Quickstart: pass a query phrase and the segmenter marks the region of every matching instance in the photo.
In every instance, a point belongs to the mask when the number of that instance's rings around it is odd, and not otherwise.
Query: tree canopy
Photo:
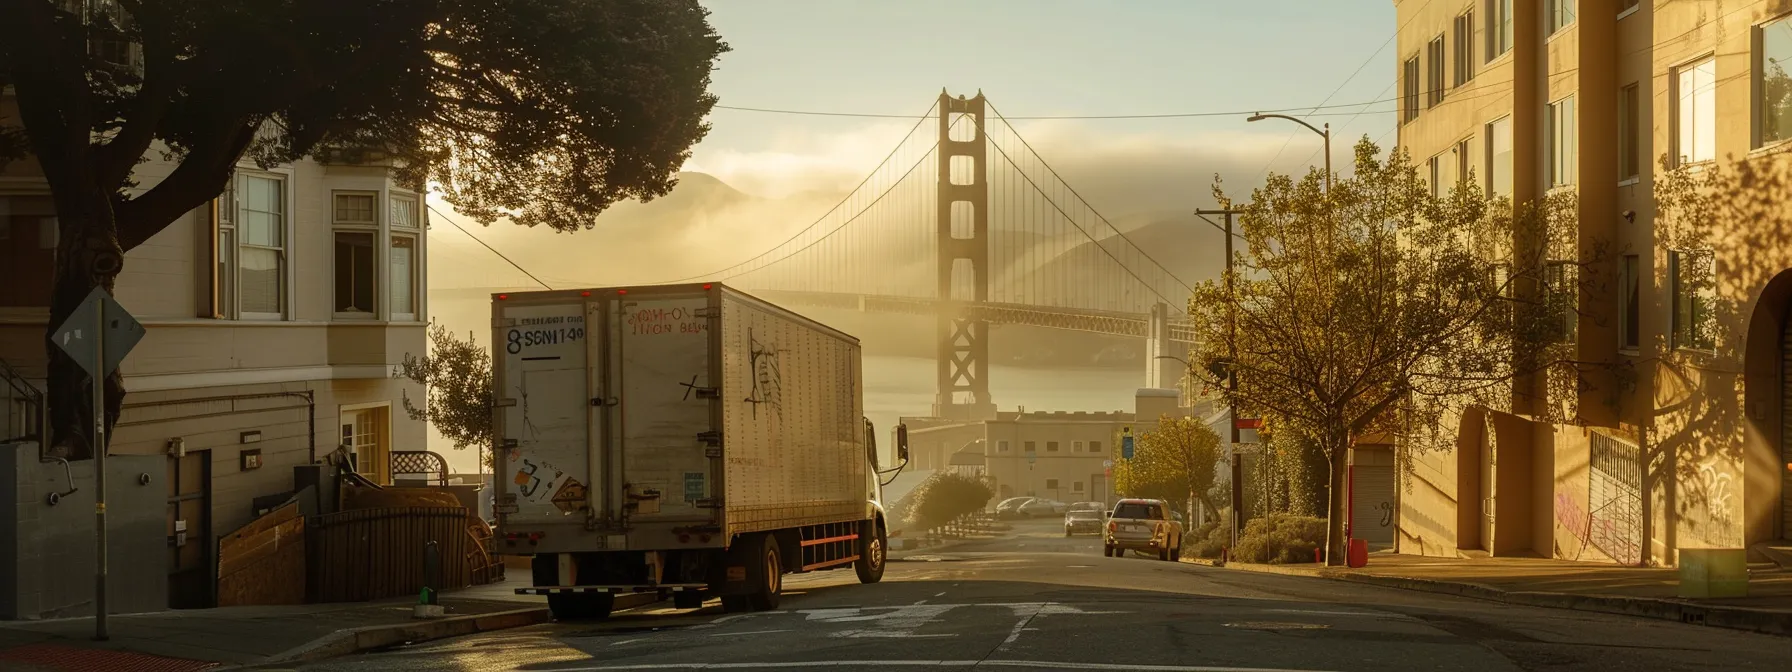
[[[1219,436],[1200,419],[1165,415],[1159,419],[1157,427],[1140,435],[1137,439],[1133,458],[1115,464],[1115,489],[1127,496],[1162,499],[1178,510],[1184,510],[1194,501],[1201,501],[1210,512],[1221,510],[1210,494],[1216,484],[1216,470],[1221,457]],[[1197,522],[1191,517],[1190,524]]]
[[[426,398],[421,407],[406,395],[403,401],[405,410],[411,418],[428,422],[460,449],[472,446],[484,449],[493,446],[492,420],[493,406],[492,364],[490,350],[479,346],[470,333],[466,340],[459,339],[443,325],[435,324],[429,330],[429,352],[421,356],[407,353],[403,361],[395,370],[394,375],[426,386]],[[483,453],[480,458],[490,464],[490,453]]]
[[[487,224],[500,219],[568,231],[591,227],[607,206],[621,199],[650,199],[670,191],[678,169],[708,129],[704,119],[716,100],[707,89],[716,59],[727,50],[696,0],[94,0],[10,0],[0,3],[0,87],[12,86],[17,119],[0,119],[0,161],[34,157],[54,197],[60,230],[49,324],[59,324],[95,286],[111,289],[127,252],[219,193],[243,156],[264,167],[313,155],[343,162],[380,161],[396,168],[404,184],[431,185],[459,211]],[[86,437],[83,373],[54,348],[49,348],[51,417],[59,445]],[[171,165],[154,184],[133,177],[136,166],[152,157]],[[107,424],[115,420],[124,389],[116,375],[107,382]],[[68,446],[81,457],[88,441]]]
[[[1436,197],[1400,151],[1380,160],[1378,148],[1366,140],[1357,145],[1354,174],[1336,180],[1328,194],[1317,171],[1299,180],[1275,174],[1239,208],[1242,244],[1229,273],[1233,289],[1212,280],[1196,288],[1190,306],[1197,334],[1196,373],[1216,383],[1229,371],[1236,372],[1237,390],[1223,390],[1246,416],[1261,414],[1270,428],[1310,437],[1330,462],[1331,559],[1342,559],[1342,466],[1350,445],[1373,433],[1398,434],[1409,448],[1444,435],[1439,423],[1472,403],[1506,407],[1513,394],[1528,394],[1529,385],[1518,381],[1563,361],[1573,323],[1574,288],[1583,260],[1571,252],[1570,198],[1554,197],[1536,207],[1514,207],[1505,199],[1488,199],[1470,178]],[[1215,196],[1228,202],[1217,182]]]

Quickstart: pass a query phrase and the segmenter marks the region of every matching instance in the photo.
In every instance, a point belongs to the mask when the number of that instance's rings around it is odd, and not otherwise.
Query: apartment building
[[[130,558],[131,568],[152,567],[164,586],[132,586],[129,571],[114,572],[114,606],[203,606],[215,580],[215,542],[297,488],[294,468],[317,462],[340,446],[349,446],[357,471],[381,483],[392,482],[391,451],[424,451],[425,426],[404,412],[403,398],[422,400],[422,387],[393,377],[394,366],[408,354],[424,354],[427,307],[424,283],[428,220],[420,185],[399,183],[391,167],[309,159],[267,169],[241,162],[226,192],[128,252],[114,296],[146,326],[146,335],[121,365],[127,396],[110,447],[115,463],[166,465],[133,472],[107,489],[112,497],[134,497],[137,489],[153,490],[150,526],[152,557]],[[21,161],[0,176],[0,315],[0,359],[27,384],[42,388],[48,298],[56,245],[56,214],[46,186],[30,161]],[[1,527],[4,564],[27,584],[85,587],[28,606],[19,596],[12,614],[78,613],[90,597],[92,562],[68,554],[92,553],[92,510],[59,529],[36,529],[74,506],[47,504],[42,489],[60,489],[65,470],[74,490],[92,475],[90,464],[41,462],[36,444],[18,443],[5,456],[16,481],[0,484],[21,494]],[[147,190],[173,167],[154,160],[141,164],[134,177]],[[121,519],[111,536],[120,539],[143,530]],[[0,445],[21,435],[17,427],[1,427]]]
[[[1656,214],[1655,194],[1666,164],[1699,170],[1748,168],[1760,177],[1792,171],[1792,94],[1786,72],[1792,61],[1792,5],[1782,1],[1646,0],[1395,0],[1398,30],[1399,142],[1438,193],[1465,179],[1520,203],[1565,190],[1578,200],[1576,256],[1584,280],[1551,289],[1579,292],[1572,334],[1577,360],[1594,364],[1575,399],[1550,399],[1575,408],[1575,424],[1544,424],[1526,408],[1481,409],[1451,421],[1459,435],[1454,453],[1415,455],[1400,490],[1398,549],[1404,553],[1525,555],[1634,564],[1674,565],[1685,548],[1749,548],[1758,560],[1792,536],[1792,327],[1792,258],[1784,182],[1756,179],[1724,200],[1759,204],[1754,216],[1730,217],[1698,232]]]

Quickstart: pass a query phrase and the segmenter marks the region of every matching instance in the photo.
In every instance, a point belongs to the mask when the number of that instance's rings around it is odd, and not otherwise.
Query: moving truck
[[[654,593],[681,608],[698,608],[708,596],[718,596],[728,611],[776,609],[784,574],[853,567],[860,581],[874,584],[883,575],[887,541],[874,427],[863,416],[861,348],[856,338],[718,283],[498,293],[492,296],[497,552],[532,556],[532,585],[516,592],[545,595],[556,618],[607,617],[618,594]],[[907,465],[906,427],[896,427],[896,460]]]

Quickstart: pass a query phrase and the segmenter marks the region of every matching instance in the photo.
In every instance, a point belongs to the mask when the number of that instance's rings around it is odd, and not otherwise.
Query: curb
[[[1781,636],[1792,636],[1792,612],[1743,607],[1704,605],[1665,599],[1532,591],[1507,591],[1484,584],[1322,570],[1261,565],[1231,565],[1230,568],[1253,572],[1312,577],[1417,591],[1453,595],[1517,605],[1593,612],[1632,616]]]
[[[257,669],[265,666],[305,663],[370,651],[407,643],[416,643],[491,631],[529,626],[553,621],[550,610],[546,606],[387,625],[378,625],[338,630],[308,643],[248,665],[218,667],[213,670]],[[615,612],[659,602],[652,592],[619,596],[614,607]]]

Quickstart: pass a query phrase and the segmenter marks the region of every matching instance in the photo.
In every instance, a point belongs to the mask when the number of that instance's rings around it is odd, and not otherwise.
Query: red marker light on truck
[[[702,285],[703,290],[708,290],[712,288],[712,284],[711,284],[705,283],[707,284]]]
[[[625,295],[627,294],[627,290],[617,290],[618,295]]]
[[[507,294],[500,294],[496,296],[498,300],[506,300],[509,298]]]
[[[588,290],[584,291],[581,291],[580,294],[583,297],[587,297],[591,296],[591,292]]]

